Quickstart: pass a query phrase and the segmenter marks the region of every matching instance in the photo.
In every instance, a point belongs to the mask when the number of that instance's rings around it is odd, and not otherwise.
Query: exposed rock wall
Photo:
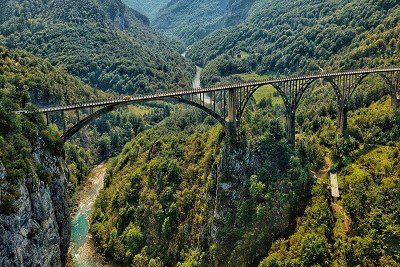
[[[217,244],[218,250],[218,256],[213,265],[218,266],[254,266],[261,261],[265,252],[274,240],[287,236],[294,228],[298,211],[304,211],[306,201],[297,203],[294,196],[301,195],[302,186],[295,187],[296,181],[291,181],[290,175],[280,177],[280,181],[275,183],[267,180],[263,183],[264,198],[257,199],[250,194],[251,176],[257,174],[259,169],[263,167],[263,161],[271,161],[244,144],[239,144],[234,140],[226,143],[221,152],[221,160],[214,165],[213,175],[214,185],[208,194],[207,199],[208,235],[207,237],[209,244]],[[249,207],[256,204],[256,209]],[[267,201],[265,195],[270,195]],[[260,212],[256,211],[260,206]],[[307,194],[302,192],[306,198]],[[259,216],[262,220],[255,217]]]
[[[34,153],[33,162],[42,164],[45,168],[52,176],[52,180],[49,184],[41,180],[33,167],[30,175],[18,182],[18,188],[20,195],[17,212],[10,215],[0,214],[0,266],[64,266],[68,249],[70,236],[70,222],[67,195],[68,171],[63,160],[52,156],[45,152],[41,151]],[[7,171],[0,165],[0,177],[4,177]]]

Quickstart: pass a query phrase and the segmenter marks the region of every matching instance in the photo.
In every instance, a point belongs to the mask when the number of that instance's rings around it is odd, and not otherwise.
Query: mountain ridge
[[[25,49],[34,54],[49,59],[53,65],[63,65],[72,74],[80,78],[85,82],[96,88],[129,94],[150,92],[190,86],[194,67],[186,60],[179,55],[179,46],[172,42],[158,35],[148,27],[148,20],[142,15],[125,6],[121,1],[98,0],[94,1],[84,0],[68,1],[64,6],[63,1],[53,0],[36,5],[29,1],[18,2],[14,0],[7,0],[6,4],[9,8],[0,10],[0,32],[2,36],[1,42],[10,48]]]

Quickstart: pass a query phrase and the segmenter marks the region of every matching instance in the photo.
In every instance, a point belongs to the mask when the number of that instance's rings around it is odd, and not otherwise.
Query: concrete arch
[[[76,124],[66,131],[61,137],[64,142],[70,139],[78,132],[83,128],[98,118],[116,109],[117,108],[128,104],[115,104],[113,105],[108,105],[93,113],[81,120]],[[173,100],[198,108],[210,115],[225,127],[226,122],[220,115],[213,111],[195,102],[179,97],[172,97],[169,99],[167,98],[159,100],[168,101],[166,102]]]
[[[83,128],[88,125],[93,121],[103,115],[110,112],[115,109],[118,105],[110,105],[104,107],[97,111],[91,114],[80,121],[72,127],[65,132],[61,137],[61,138],[64,142],[68,140],[79,131]]]

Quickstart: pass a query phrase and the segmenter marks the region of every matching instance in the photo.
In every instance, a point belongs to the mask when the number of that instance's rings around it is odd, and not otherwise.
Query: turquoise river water
[[[72,265],[75,267],[91,267],[114,266],[106,263],[95,251],[92,238],[89,232],[89,219],[94,207],[95,200],[100,190],[103,186],[103,183],[106,170],[106,166],[104,164],[100,164],[92,170],[88,177],[88,181],[83,190],[79,194],[78,201],[79,199],[79,205],[78,210],[72,220],[70,251],[72,258]]]

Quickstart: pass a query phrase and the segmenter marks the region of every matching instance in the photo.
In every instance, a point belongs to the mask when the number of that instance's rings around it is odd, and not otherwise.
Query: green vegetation
[[[54,0],[37,3],[23,1],[7,0],[0,12],[0,41],[8,47],[26,50],[38,56],[46,58],[54,65],[63,65],[71,74],[76,76],[92,86],[103,90],[131,94],[140,94],[158,91],[166,91],[190,86],[194,68],[174,50],[179,48],[176,44],[162,38],[153,32],[147,25],[148,21],[144,16],[127,7],[120,1],[90,1],[84,0],[63,2]]]
[[[181,0],[171,1],[164,8],[159,11],[152,24],[159,30],[171,36],[183,41],[185,44],[190,45],[203,38],[214,31],[224,27],[234,25],[242,21],[245,17],[254,0],[193,0],[191,1]]]
[[[196,41],[203,38],[210,33],[222,27],[223,23],[224,12],[226,7],[225,1],[217,0],[206,0],[208,1],[197,0],[191,1],[179,0],[177,1],[171,1],[165,8],[161,9],[153,23],[157,29],[179,39],[184,40],[187,45],[191,44]]]
[[[11,84],[21,92],[29,93],[34,103],[38,105],[45,105],[64,104],[82,101],[84,99],[100,99],[111,96],[94,89],[84,84],[66,72],[63,68],[59,67],[55,68],[48,61],[35,57],[28,53],[14,50],[9,50],[3,46],[0,46],[0,73],[1,77],[0,84],[2,88],[7,84]]]
[[[342,200],[332,206],[334,218],[329,207],[329,191],[325,189],[325,183],[314,186],[314,196],[311,204],[306,210],[305,214],[298,222],[298,226],[295,233],[286,240],[280,240],[274,243],[269,252],[268,257],[259,265],[264,267],[271,266],[310,266],[314,264],[321,266],[398,266],[399,262],[399,220],[397,215],[399,203],[398,193],[399,189],[399,147],[383,147],[374,149],[366,153],[339,173],[339,183],[342,196]]]
[[[24,99],[24,106],[31,102],[38,105],[42,105],[63,104],[82,101],[82,99],[101,99],[108,95],[83,84],[83,83],[67,73],[64,69],[52,67],[50,63],[41,59],[35,57],[25,52],[11,51],[0,45],[0,88],[6,92],[3,98],[7,99],[10,95],[15,94],[15,96],[10,98],[7,109],[8,116],[13,116],[15,110],[27,107],[23,106],[16,106]],[[71,180],[78,176],[82,179],[87,173],[93,160],[89,160],[88,152],[78,152],[78,147],[68,144],[65,148],[68,154],[76,154],[83,153],[87,156],[79,158],[66,157],[71,170]],[[52,131],[46,130],[42,124],[43,118],[39,117],[37,120],[38,125],[31,124],[32,127],[40,127],[42,137],[46,142],[48,148],[54,151],[59,151],[59,156],[63,156],[64,151],[59,149],[64,145],[55,136],[61,134],[56,132],[56,127],[51,127]],[[60,125],[60,119],[58,116],[54,121]],[[32,139],[37,139],[34,132],[32,132]],[[79,168],[73,165],[80,161]]]
[[[244,115],[238,140],[229,139],[213,119],[198,111],[156,102],[109,113],[96,121],[63,146],[57,131],[61,117],[55,113],[51,118],[54,124],[46,127],[43,116],[14,114],[17,109],[34,109],[33,105],[68,103],[111,96],[111,92],[138,94],[176,89],[190,86],[193,67],[176,52],[183,48],[160,37],[148,28],[148,19],[117,1],[82,0],[66,2],[53,0],[39,2],[7,0],[0,12],[0,42],[11,48],[22,48],[46,58],[48,62],[25,53],[0,47],[0,172],[5,166],[6,176],[0,180],[0,212],[8,214],[15,211],[18,198],[18,181],[35,172],[39,180],[49,184],[54,177],[46,165],[34,162],[32,154],[42,147],[54,156],[65,157],[71,173],[71,192],[77,191],[93,164],[113,156],[105,181],[105,185],[96,202],[90,229],[99,252],[123,264],[138,266],[398,266],[400,262],[399,180],[400,174],[400,113],[392,109],[390,99],[385,93],[385,82],[377,75],[368,76],[349,102],[349,129],[344,137],[336,132],[336,98],[329,84],[316,83],[304,96],[296,114],[296,144],[294,148],[286,142],[284,130],[284,109],[281,99],[272,87],[264,87],[254,94]],[[162,9],[154,23],[159,29],[190,44],[209,35],[191,47],[188,56],[204,67],[203,85],[263,79],[282,74],[338,69],[395,65],[399,63],[400,8],[396,1],[362,1],[348,0],[320,1],[280,0],[184,1],[171,1]],[[328,169],[338,174],[341,197],[336,204],[331,202]],[[73,113],[66,115],[69,126],[77,121]]]
[[[335,164],[331,167],[331,171],[338,172],[341,200],[336,204],[331,204],[329,187],[330,183],[328,176],[322,176],[314,187],[312,199],[303,216],[298,219],[295,233],[274,243],[260,266],[309,266],[313,265],[324,266],[397,266],[399,262],[399,243],[395,241],[399,239],[398,230],[400,223],[397,216],[398,208],[399,177],[400,114],[392,109],[390,97],[382,95],[384,83],[377,77],[370,77],[358,90],[351,104],[353,111],[349,113],[349,135],[347,139],[341,139],[335,134],[334,115],[335,108],[330,106],[330,90],[322,87],[315,90],[313,95],[307,95],[298,112],[298,130],[302,132],[297,141],[302,145],[304,139],[313,140],[306,147],[313,148],[320,153],[330,150]],[[313,157],[309,150],[305,150],[301,155]]]
[[[296,146],[295,151],[286,143],[283,130],[284,108],[276,91],[270,87],[262,88],[255,95],[245,113],[241,127],[243,142],[229,143],[219,127],[210,125],[210,119],[182,110],[177,110],[158,125],[141,133],[130,142],[115,160],[106,179],[106,186],[97,200],[91,230],[100,252],[121,262],[138,266],[319,266],[397,266],[399,262],[398,225],[398,186],[400,121],[398,112],[392,110],[389,97],[385,95],[385,82],[376,75],[371,75],[359,87],[349,104],[349,130],[345,139],[336,130],[336,105],[335,96],[329,84],[316,84],[305,95],[297,111]],[[254,2],[244,23],[217,32],[190,47],[189,56],[204,67],[202,85],[262,79],[283,73],[305,72],[335,69],[392,65],[398,63],[398,28],[399,8],[394,2],[318,1],[291,1],[262,0]],[[331,169],[338,173],[341,198],[337,204],[332,204],[328,176],[319,173],[315,182],[309,171],[324,169],[324,157],[332,161]],[[184,16],[190,16],[177,0],[170,8],[184,13],[182,26],[171,24],[173,35],[189,37],[189,43],[204,36],[192,35]]]
[[[206,69],[216,61],[220,61],[221,57],[230,64],[230,68],[226,70],[226,64],[217,69],[213,67],[205,79],[214,80],[224,76],[239,72],[244,68],[248,68],[261,74],[269,73],[318,72],[324,70],[394,65],[399,62],[398,51],[400,45],[398,35],[399,29],[400,9],[396,1],[311,1],[293,0],[289,1],[271,0],[260,0],[255,2],[248,14],[246,21],[236,26],[223,29],[214,33],[191,47],[187,56]],[[241,64],[231,64],[237,61],[236,56],[238,51],[244,51],[248,53],[248,57],[242,60]]]
[[[74,103],[84,100],[92,100],[110,97],[110,95],[94,89],[86,85],[69,74],[60,67],[54,67],[48,62],[24,52],[9,50],[0,45],[0,88],[6,92],[2,98],[7,99],[14,93],[14,97],[8,99],[7,111],[4,111],[4,116],[9,112],[17,110],[26,106],[16,106],[22,101],[39,105],[48,105]],[[132,107],[133,111],[121,109],[110,113],[97,120],[91,127],[83,130],[71,142],[67,142],[64,147],[66,159],[70,172],[70,190],[72,195],[82,183],[94,164],[111,156],[115,156],[121,151],[124,144],[145,127],[143,120],[159,120],[164,116],[162,112],[164,108],[156,108]],[[59,150],[64,144],[55,136],[60,136],[56,126],[61,129],[61,114],[54,114],[49,117],[54,124],[48,130],[41,124],[44,118],[37,118],[39,125],[31,127],[39,127],[41,138],[47,143],[46,147],[52,151],[59,151],[59,156],[64,156],[64,150]],[[67,125],[76,123],[76,114],[72,112],[66,114]],[[40,165],[38,173],[44,180],[48,180],[49,175]],[[37,139],[36,135],[32,132],[32,140]],[[147,114],[147,110],[154,110],[152,114]],[[8,125],[7,119],[2,125]],[[103,142],[108,139],[109,143]]]
[[[272,241],[273,236],[279,236],[290,230],[294,218],[303,211],[304,205],[299,205],[309,197],[312,178],[303,166],[308,166],[308,162],[302,160],[294,155],[284,139],[283,130],[279,121],[272,117],[280,112],[280,107],[261,108],[254,106],[254,111],[247,115],[243,129],[249,143],[244,142],[234,149],[225,142],[220,127],[210,125],[210,119],[195,112],[183,109],[178,109],[158,125],[141,133],[129,143],[115,160],[105,181],[106,186],[97,199],[91,227],[92,234],[100,252],[121,262],[146,266],[155,260],[162,265],[193,266],[189,264],[208,265],[220,264],[233,265],[248,262],[256,263],[265,253],[265,249]],[[253,158],[249,164],[241,163],[247,149]],[[215,229],[215,237],[211,237],[207,232],[210,227]],[[213,216],[214,212],[221,212],[225,216],[219,219]],[[239,163],[239,170],[230,169]],[[222,168],[219,172],[217,165]]]

